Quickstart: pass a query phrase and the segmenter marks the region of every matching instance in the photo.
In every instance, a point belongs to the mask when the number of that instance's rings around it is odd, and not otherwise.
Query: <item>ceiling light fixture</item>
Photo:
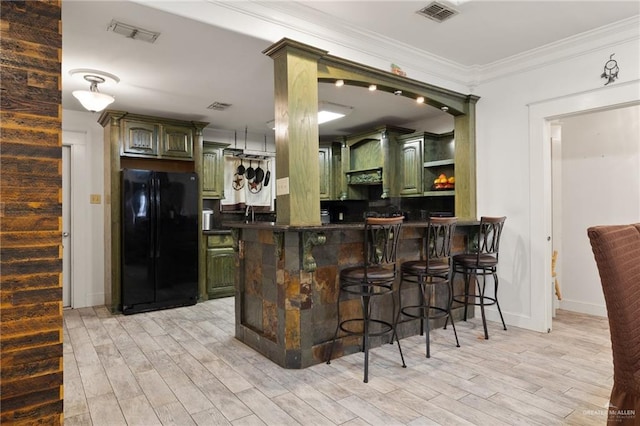
[[[324,101],[320,101],[318,108],[318,124],[321,124],[341,118],[347,115],[353,111],[353,107],[342,105]]]
[[[377,90],[377,86],[374,84],[370,84],[372,85],[369,85],[368,89],[369,91],[373,91]]]
[[[76,90],[72,92],[73,96],[81,103],[84,108],[92,112],[99,112],[115,101],[115,97],[102,93],[100,93],[98,89],[98,84],[104,83],[108,80],[115,83],[119,83],[119,78],[114,75],[95,70],[85,69],[75,69],[68,72],[73,76],[81,76],[86,81],[90,83],[89,90]]]
[[[425,98],[421,96],[420,95],[417,99],[416,97],[416,102],[420,104],[424,103],[425,102]]]
[[[340,79],[338,80],[336,80],[335,84],[337,87],[341,87],[344,86],[345,83],[344,80]]]

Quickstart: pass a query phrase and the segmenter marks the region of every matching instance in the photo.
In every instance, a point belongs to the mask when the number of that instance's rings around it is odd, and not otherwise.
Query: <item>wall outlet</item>
[[[90,203],[93,204],[101,204],[101,195],[99,194],[90,194]]]

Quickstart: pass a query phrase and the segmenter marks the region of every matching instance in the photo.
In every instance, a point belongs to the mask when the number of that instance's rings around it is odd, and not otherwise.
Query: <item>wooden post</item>
[[[328,52],[289,40],[283,39],[263,52],[274,60],[275,74],[275,117],[276,167],[277,171],[276,182],[276,204],[277,224],[302,226],[313,225],[320,225],[319,152],[319,136],[317,120],[318,106],[318,59]]]

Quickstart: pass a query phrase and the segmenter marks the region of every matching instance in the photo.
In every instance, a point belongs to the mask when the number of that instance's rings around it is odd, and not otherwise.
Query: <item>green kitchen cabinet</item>
[[[421,196],[423,192],[423,150],[424,134],[412,134],[414,135],[403,136],[398,139],[397,150],[397,173],[394,174],[397,184],[398,195],[403,196]]]
[[[164,158],[189,159],[189,160],[193,159],[193,129],[189,127],[165,124],[161,125],[161,133],[160,156]]]
[[[133,157],[159,159],[193,161],[194,138],[195,128],[172,121],[159,119],[152,117],[133,115],[120,120],[122,139],[120,145],[120,155],[127,157]]]
[[[319,174],[320,196],[320,200],[332,200],[336,199],[338,191],[341,186],[341,163],[340,165],[341,150],[340,143],[321,143],[319,147]]]
[[[202,184],[203,198],[214,199],[224,198],[224,157],[223,150],[227,145],[208,141],[204,141],[203,144]]]
[[[229,234],[222,234],[218,235],[207,235],[207,242],[206,265],[206,287],[209,300],[210,299],[230,296],[234,295],[235,269],[235,253],[233,249],[233,237]]]

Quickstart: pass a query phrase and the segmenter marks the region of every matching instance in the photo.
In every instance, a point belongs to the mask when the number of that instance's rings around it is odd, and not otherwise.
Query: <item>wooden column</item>
[[[317,120],[318,104],[318,59],[328,52],[289,40],[283,39],[263,52],[274,60],[275,74],[275,116],[276,168],[277,172],[276,183],[276,203],[277,224],[302,226],[313,225],[320,225],[319,152],[319,137]]]
[[[458,115],[454,117],[455,159],[455,214],[461,220],[476,220],[476,169],[475,122],[476,118],[475,109],[475,105],[479,99],[477,96],[469,95],[464,106],[464,115]]]
[[[0,282],[0,343],[1,411],[0,424],[62,424],[63,417],[62,246],[62,202],[61,87],[60,63],[62,42],[61,29],[61,5],[59,1],[40,2],[30,1],[1,1],[0,5],[2,50],[0,69],[1,102],[0,107],[0,129],[2,141],[0,152],[0,227],[1,267]]]

